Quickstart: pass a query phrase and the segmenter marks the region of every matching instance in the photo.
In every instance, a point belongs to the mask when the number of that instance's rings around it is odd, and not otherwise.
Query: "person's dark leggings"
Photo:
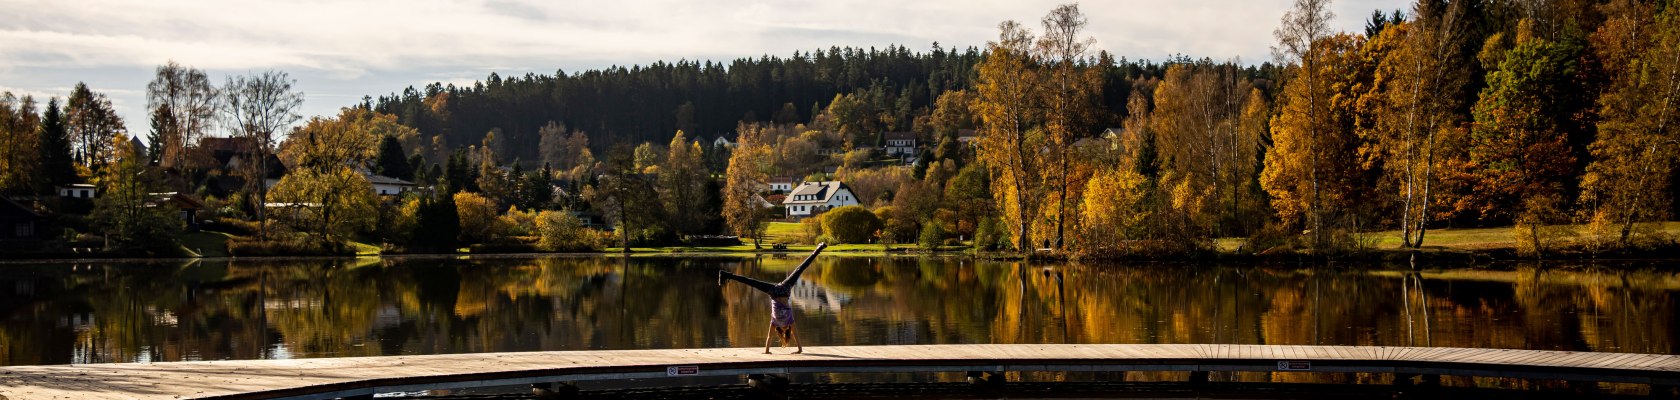
[[[806,259],[780,283],[771,283],[741,276],[725,271],[719,270],[720,278],[733,280],[747,285],[765,293],[772,297],[787,297],[791,295],[791,289],[797,282],[800,276],[813,262],[820,248]]]

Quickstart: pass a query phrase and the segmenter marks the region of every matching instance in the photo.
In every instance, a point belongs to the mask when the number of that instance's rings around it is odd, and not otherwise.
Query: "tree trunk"
[[[1021,191],[1019,182],[1021,178],[1017,178],[1017,185],[1016,205],[1019,222],[1018,227],[1018,243],[1017,247],[1018,251],[1029,254],[1032,250],[1030,246],[1030,240],[1028,236],[1028,227],[1030,223],[1025,212],[1025,206],[1024,195]]]
[[[1320,191],[1317,148],[1319,138],[1317,122],[1317,111],[1316,74],[1312,61],[1316,49],[1309,44],[1308,55],[1303,58],[1302,66],[1308,89],[1307,108],[1308,142],[1310,194],[1308,208],[1308,225],[1311,232],[1310,239],[1315,250],[1323,244],[1322,217],[1322,206],[1320,202]]]
[[[1058,184],[1059,199],[1058,207],[1056,240],[1053,247],[1059,250],[1063,248],[1065,236],[1064,231],[1065,224],[1068,214],[1067,209],[1068,171],[1068,164],[1066,150],[1072,145],[1065,145],[1060,152],[1060,178]]]
[[[618,228],[620,232],[622,245],[621,250],[622,253],[630,253],[631,251],[629,240],[629,224],[627,218],[626,219],[627,214],[621,201],[619,209],[619,224]]]
[[[1427,146],[1425,152],[1423,187],[1421,197],[1421,204],[1418,218],[1415,222],[1417,227],[1416,239],[1411,245],[1413,249],[1421,248],[1427,231],[1427,225],[1433,176],[1433,165],[1435,133],[1433,128],[1426,135]]]
[[[259,225],[259,232],[258,236],[259,240],[267,240],[266,199],[267,190],[266,179],[267,172],[266,163],[266,154],[260,154],[257,163],[258,172],[255,177],[250,178],[255,182],[257,202],[255,208]]]

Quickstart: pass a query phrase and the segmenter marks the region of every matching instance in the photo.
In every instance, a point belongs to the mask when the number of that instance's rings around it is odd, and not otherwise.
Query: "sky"
[[[158,66],[171,60],[205,70],[218,85],[230,76],[273,69],[288,72],[306,98],[301,115],[331,115],[366,96],[377,96],[437,82],[469,85],[493,72],[506,76],[568,72],[686,59],[724,61],[767,54],[781,56],[838,46],[882,48],[894,44],[927,52],[935,42],[946,48],[980,46],[996,37],[998,22],[1013,19],[1036,29],[1039,19],[1065,0],[549,0],[388,0],[366,1],[297,0],[66,0],[62,1],[0,0],[0,79],[0,91],[32,95],[44,104],[46,97],[65,97],[78,81],[109,96],[132,131],[146,130],[144,89]],[[1255,63],[1271,60],[1272,33],[1292,0],[1105,0],[1080,3],[1097,48],[1126,58],[1159,60],[1175,54]],[[1373,10],[1408,9],[1408,0],[1337,0],[1331,4],[1335,29],[1359,33]]]

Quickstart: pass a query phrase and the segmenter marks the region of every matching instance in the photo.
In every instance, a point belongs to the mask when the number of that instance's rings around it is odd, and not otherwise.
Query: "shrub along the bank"
[[[930,250],[934,250],[944,241],[946,234],[940,224],[936,223],[926,223],[922,228],[918,238],[918,243],[923,249]]]
[[[875,214],[882,224],[880,239],[894,243],[908,243],[918,239],[919,230],[916,220],[898,207],[890,206],[884,206],[875,210]]]
[[[265,240],[233,239],[227,243],[229,255],[236,257],[297,256],[356,255],[356,249],[346,243],[336,241],[326,242],[308,239],[285,239]]]
[[[599,234],[588,228],[583,226],[580,220],[568,212],[562,211],[543,211],[538,213],[535,219],[536,230],[539,237],[536,247],[543,251],[566,252],[597,251],[602,247]]]
[[[820,242],[819,238],[824,236],[821,217],[810,217],[800,220],[800,232],[798,236],[799,242],[809,244],[815,244]]]
[[[976,230],[974,242],[975,248],[986,251],[1005,250],[1014,248],[1010,241],[1010,235],[1003,223],[994,218],[987,217],[981,220]]]
[[[822,227],[826,235],[831,237],[840,243],[867,243],[882,227],[881,221],[875,214],[860,206],[843,206],[828,211],[823,214]]]

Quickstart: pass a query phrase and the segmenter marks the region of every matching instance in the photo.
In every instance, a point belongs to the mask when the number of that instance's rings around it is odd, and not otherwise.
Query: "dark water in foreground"
[[[714,270],[723,268],[767,280],[777,280],[800,259],[768,257],[563,257],[467,260],[251,261],[160,264],[0,265],[0,365],[325,357],[549,350],[739,347],[762,345],[769,313],[766,297],[742,285],[716,286]],[[801,338],[808,345],[991,343],[1217,343],[1442,346],[1656,353],[1679,353],[1680,265],[1659,262],[1644,270],[1518,266],[1505,270],[1357,271],[1246,266],[1019,264],[951,258],[823,257],[793,295]]]

